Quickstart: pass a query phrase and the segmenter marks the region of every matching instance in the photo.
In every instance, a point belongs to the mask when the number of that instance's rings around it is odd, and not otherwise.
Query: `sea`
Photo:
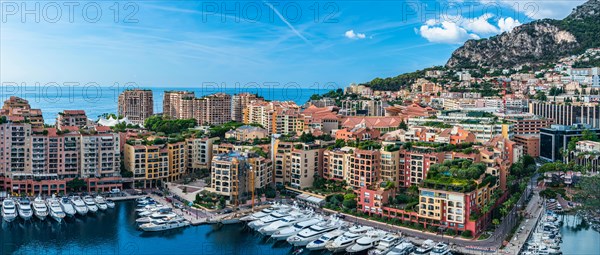
[[[234,255],[276,255],[289,254],[293,252],[291,246],[284,242],[275,243],[259,236],[247,229],[242,224],[224,225],[207,225],[195,226],[156,233],[149,233],[138,230],[135,221],[135,201],[117,202],[115,208],[96,213],[96,215],[78,216],[59,223],[49,218],[42,222],[36,219],[26,222],[20,219],[10,223],[3,222],[0,232],[0,254],[19,254],[52,255],[56,254],[75,255],[102,255],[107,254],[129,255],[162,254],[190,254],[213,255],[229,254]]]
[[[182,91],[193,91],[197,97],[217,93],[226,93],[232,95],[245,92],[253,93],[263,97],[267,100],[282,101],[293,101],[300,105],[306,103],[313,94],[322,94],[338,87],[316,87],[308,88],[297,86],[293,84],[284,86],[252,85],[231,87],[207,84],[195,87],[144,87],[121,85],[109,86],[87,85],[75,86],[52,84],[48,85],[26,85],[0,86],[0,100],[3,102],[12,96],[17,96],[28,100],[32,108],[41,109],[46,124],[54,124],[57,114],[64,110],[85,110],[88,117],[93,120],[97,120],[99,116],[105,113],[117,113],[118,101],[118,96],[123,90],[135,88],[149,89],[153,90],[154,108],[154,113],[162,112],[162,104],[164,92],[169,90]]]
[[[36,219],[26,222],[20,219],[10,223],[3,222],[0,231],[0,254],[63,254],[67,255],[92,254],[139,255],[154,254],[245,255],[276,255],[291,254],[296,250],[285,242],[275,242],[259,235],[245,228],[243,224],[190,226],[186,228],[157,233],[146,233],[137,229],[135,221],[136,217],[135,212],[136,204],[132,201],[116,202],[116,207],[94,215],[78,216],[68,219],[62,223],[58,223],[48,218],[43,222]],[[596,255],[600,249],[600,234],[589,227],[581,224],[581,219],[576,216],[563,216],[564,225],[561,230],[563,237],[561,248],[564,255]],[[302,255],[318,255],[329,254],[326,252],[312,252],[304,251]]]

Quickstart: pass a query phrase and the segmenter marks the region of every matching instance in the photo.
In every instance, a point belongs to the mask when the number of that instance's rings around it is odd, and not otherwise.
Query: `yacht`
[[[313,214],[308,214],[301,212],[297,212],[299,213],[293,213],[277,221],[263,227],[259,229],[259,233],[269,236],[271,235],[275,232],[283,229],[287,227],[292,226],[296,223],[305,221],[311,219],[313,216]]]
[[[60,223],[66,215],[66,214],[63,210],[59,201],[55,198],[48,198],[46,201],[47,206],[49,209],[49,215],[55,220]]]
[[[434,241],[427,239],[429,240],[425,240],[421,246],[415,249],[411,254],[414,255],[425,255],[430,254],[431,251],[435,245]]]
[[[176,216],[178,215],[174,213],[171,208],[166,208],[154,213],[153,213],[149,216],[136,219],[136,222],[139,223],[148,223],[153,221],[154,220],[169,218],[171,218]]]
[[[33,212],[31,208],[31,203],[29,199],[27,198],[20,198],[17,203],[18,208],[18,212],[19,216],[25,220],[29,220],[33,216]]]
[[[356,253],[366,251],[378,245],[384,236],[386,236],[388,233],[384,231],[378,230],[368,231],[363,237],[357,239],[355,244],[346,248],[347,253]]]
[[[338,229],[344,226],[344,222],[337,219],[338,218],[333,218],[329,220],[331,221],[324,222],[314,225],[312,225],[308,228],[301,230],[295,235],[288,237],[287,240],[291,245],[296,246],[305,246],[309,243],[316,240],[328,232]]]
[[[290,226],[285,227],[278,230],[272,233],[271,238],[276,240],[278,240],[276,241],[288,239],[287,238],[296,234],[305,229],[310,227],[324,222],[324,220],[320,217],[316,218],[298,222]]]
[[[9,222],[11,222],[16,219],[17,215],[17,209],[14,201],[10,198],[6,198],[2,203],[2,211],[1,215],[4,221]]]
[[[48,209],[44,201],[41,197],[36,197],[33,203],[33,207],[34,215],[39,219],[43,221],[48,215]]]
[[[88,195],[83,197],[83,200],[85,204],[88,209],[88,211],[92,213],[96,213],[98,210],[98,206],[97,206],[93,197]]]
[[[150,232],[159,231],[163,231],[178,228],[185,227],[190,225],[190,223],[182,217],[181,216],[177,216],[177,217],[153,221],[154,222],[146,223],[141,225],[140,228],[145,231],[152,231]]]
[[[95,197],[94,200],[98,208],[98,209],[103,211],[108,209],[108,207],[106,201],[103,197],[98,195],[98,196]]]
[[[147,198],[142,198],[141,200],[137,200],[138,206],[139,207],[143,207],[149,205],[156,204],[156,201],[153,199],[149,197],[145,197]]]
[[[70,198],[64,197],[62,197],[59,201],[61,207],[66,216],[72,217],[73,216],[77,213],[74,206],[73,205],[69,199]]]
[[[289,215],[288,210],[277,210],[269,215],[253,221],[248,224],[249,227],[255,230],[257,230],[263,227],[279,220]]]
[[[157,212],[164,209],[169,209],[169,207],[165,205],[160,205],[160,204],[152,208],[143,210],[138,212],[138,215],[142,217],[150,216],[152,213]]]
[[[364,226],[357,225],[350,228],[343,235],[336,238],[333,242],[326,244],[325,248],[326,248],[333,253],[344,251],[346,250],[346,248],[354,244],[356,240],[364,236],[366,232],[372,230],[372,227]]]
[[[415,247],[413,244],[407,241],[405,241],[394,247],[385,255],[408,255],[412,252],[414,251]]]
[[[306,248],[311,251],[321,250],[325,249],[326,245],[332,242],[338,237],[344,234],[345,232],[344,230],[340,229],[339,229],[329,232],[328,232],[321,236],[317,239],[311,242],[306,245]]]
[[[85,215],[88,213],[88,209],[84,201],[79,196],[75,196],[71,198],[71,202],[76,212],[80,215]]]
[[[391,250],[397,245],[403,241],[403,240],[400,236],[396,234],[391,233],[384,236],[376,247],[368,252],[368,255],[381,255],[386,254]]]
[[[109,199],[106,200],[107,207],[111,209],[115,207],[115,202],[113,200]]]
[[[440,242],[435,245],[430,253],[430,255],[451,255],[450,250],[448,245],[444,243]]]
[[[240,218],[241,221],[248,222],[260,219],[269,215],[276,209],[274,208],[265,208],[258,212],[253,213],[244,217]]]

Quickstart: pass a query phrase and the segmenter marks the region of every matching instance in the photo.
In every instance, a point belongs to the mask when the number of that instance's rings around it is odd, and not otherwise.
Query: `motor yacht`
[[[344,251],[350,246],[354,244],[356,240],[364,236],[367,231],[373,230],[373,227],[363,226],[358,225],[350,228],[343,235],[336,238],[333,242],[326,244],[325,248],[334,253]]]
[[[108,209],[108,207],[106,201],[103,197],[98,195],[98,196],[95,197],[94,200],[98,208],[98,209],[103,211]]]
[[[74,196],[71,198],[71,202],[77,214],[82,215],[86,215],[88,212],[88,208],[82,198],[78,196]]]
[[[4,221],[7,222],[11,222],[15,220],[17,216],[17,210],[15,202],[10,198],[6,198],[2,203],[2,210],[1,215]]]
[[[43,221],[44,220],[45,220],[48,215],[48,209],[44,201],[41,197],[38,197],[34,199],[33,206],[34,215],[39,219]]]
[[[326,222],[321,218],[323,217],[317,217],[317,218],[305,220],[306,221],[300,221],[290,226],[285,227],[276,231],[272,233],[271,238],[278,241],[281,240],[285,240],[289,237],[294,235],[298,233],[304,229],[308,228],[314,225],[317,225],[321,223]]]
[[[316,240],[322,236],[326,233],[343,227],[345,223],[336,218],[333,218],[328,221],[319,223],[320,224],[313,225],[308,228],[304,229],[300,231],[295,235],[291,236],[287,238],[288,243],[294,246],[305,246],[309,243]]]
[[[415,249],[411,254],[414,255],[426,255],[430,254],[431,251],[435,245],[435,242],[432,240],[427,239],[429,240],[425,240],[421,246]]]
[[[61,207],[66,216],[72,217],[73,216],[77,213],[74,206],[73,205],[69,199],[70,198],[64,197],[62,197],[59,201]]]
[[[308,220],[312,218],[313,214],[312,213],[308,214],[302,213],[304,212],[300,212],[294,213],[293,211],[293,213],[277,221],[263,227],[259,229],[259,232],[264,235],[269,236],[273,234],[275,232],[283,229],[287,227],[292,226],[296,223]]]
[[[253,221],[248,224],[249,227],[255,230],[257,230],[263,227],[279,220],[289,215],[289,210],[278,210],[274,212],[267,216]]]
[[[269,215],[276,210],[272,207],[269,208],[266,208],[261,210],[261,211],[253,213],[244,217],[240,218],[240,220],[246,222],[250,222],[265,217]]]
[[[374,249],[369,250],[368,254],[371,255],[382,255],[386,254],[391,250],[397,245],[403,241],[403,240],[399,235],[392,233],[390,233],[386,235],[380,240],[378,245],[374,247]]]
[[[83,200],[85,204],[88,209],[88,212],[95,213],[98,211],[98,206],[97,206],[95,201],[93,197],[88,195],[83,197]]]
[[[153,213],[149,216],[136,219],[136,223],[140,223],[140,224],[152,222],[152,221],[162,219],[176,217],[177,215],[176,213],[172,212],[172,208],[166,208],[157,212]]]
[[[111,209],[115,207],[115,202],[113,200],[109,199],[106,200],[107,207]]]
[[[412,252],[414,251],[415,247],[413,244],[407,241],[404,241],[392,248],[386,255],[408,255]]]
[[[366,251],[378,245],[384,236],[388,234],[387,232],[379,230],[373,230],[368,232],[364,235],[364,236],[356,240],[356,243],[346,248],[347,253],[356,253]]]
[[[139,227],[144,231],[148,231],[152,232],[159,231],[163,231],[178,228],[185,227],[190,225],[190,223],[182,217],[180,216],[176,216],[178,217],[173,217],[171,218],[158,220],[148,223],[143,224]]]
[[[317,239],[311,242],[306,245],[306,248],[311,251],[321,250],[325,249],[326,245],[332,242],[338,237],[344,234],[346,231],[342,229],[338,229],[330,232],[328,232],[322,235]]]
[[[60,223],[64,218],[67,214],[64,212],[58,199],[54,198],[49,198],[47,199],[46,200],[46,204],[49,209],[49,215],[55,220]]]
[[[450,250],[448,245],[444,243],[440,242],[435,245],[430,253],[430,255],[451,255]]]
[[[168,209],[169,207],[165,205],[160,205],[160,204],[152,208],[144,210],[140,212],[138,212],[138,215],[141,217],[145,217],[149,216],[153,213],[157,212],[164,209]]]
[[[137,200],[138,205],[136,206],[140,207],[147,206],[147,205],[156,204],[156,201],[153,199],[149,197],[145,197],[147,198],[142,198],[141,200]]]
[[[31,219],[32,215],[33,217],[33,212],[31,208],[31,203],[29,199],[27,198],[21,198],[17,201],[18,213],[19,215],[22,219],[27,220]]]

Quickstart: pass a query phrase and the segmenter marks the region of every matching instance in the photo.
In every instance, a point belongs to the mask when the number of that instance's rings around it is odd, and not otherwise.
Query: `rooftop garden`
[[[449,128],[453,127],[452,125],[444,123],[445,122],[437,121],[428,121],[421,124],[423,126],[438,128]]]
[[[447,151],[460,152],[466,154],[478,153],[480,152],[472,147],[475,145],[480,145],[476,143],[473,143],[447,144],[431,142],[424,142],[420,141],[418,142],[408,142],[404,143],[403,147],[408,150],[412,149],[417,150],[429,150],[437,152],[443,152]]]
[[[196,123],[196,119],[165,119],[161,116],[154,115],[145,120],[144,126],[151,131],[157,132],[161,132],[167,135],[184,132],[191,128],[195,127]]]
[[[480,179],[487,169],[484,163],[472,163],[472,161],[463,159],[458,159],[456,160],[448,160],[441,164],[437,164],[431,165],[426,178],[423,182],[422,186],[426,188],[439,189],[450,191],[463,192],[469,192],[475,190],[478,186],[476,180]],[[487,183],[495,182],[496,180],[492,178],[485,178]]]

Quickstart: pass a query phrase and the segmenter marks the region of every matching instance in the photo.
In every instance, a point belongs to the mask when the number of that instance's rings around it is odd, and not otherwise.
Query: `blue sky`
[[[77,6],[67,6],[61,1],[56,5],[45,2],[14,2],[2,1],[2,19],[0,25],[0,78],[2,82],[35,83],[93,82],[104,85],[131,82],[145,87],[158,86],[200,86],[204,83],[224,83],[232,87],[236,83],[281,84],[295,83],[305,87],[323,86],[328,83],[343,87],[352,82],[365,82],[377,77],[387,77],[431,66],[444,64],[452,52],[467,39],[488,37],[511,29],[516,25],[540,18],[562,18],[569,14],[571,9],[585,1],[452,1],[304,1],[143,1],[121,2],[116,6],[113,1],[103,2],[82,2]],[[25,8],[36,14],[26,14]]]

